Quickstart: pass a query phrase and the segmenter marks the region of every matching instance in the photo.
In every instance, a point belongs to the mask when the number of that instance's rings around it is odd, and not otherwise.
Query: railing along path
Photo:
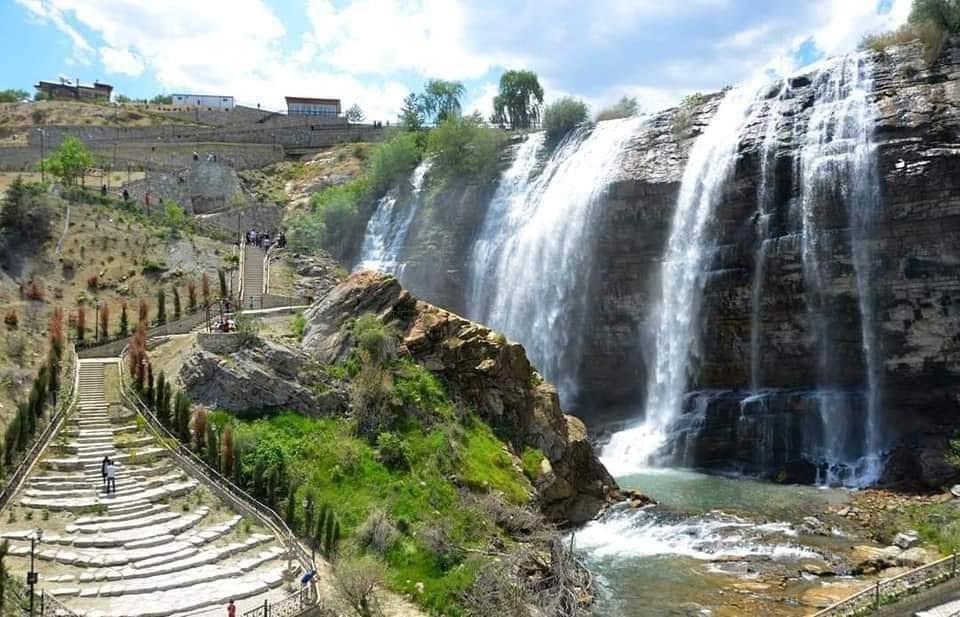
[[[899,599],[936,585],[957,576],[959,554],[955,553],[947,557],[896,576],[876,581],[873,585],[842,600],[816,613],[813,617],[851,617],[869,614],[883,606],[894,603]]]

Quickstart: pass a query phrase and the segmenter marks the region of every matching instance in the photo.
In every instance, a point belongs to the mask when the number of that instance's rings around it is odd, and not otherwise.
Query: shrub
[[[162,260],[155,260],[146,256],[142,261],[142,272],[145,274],[159,274],[165,272],[169,269],[167,264]]]
[[[356,433],[373,442],[381,432],[391,431],[394,419],[391,407],[393,396],[393,384],[392,375],[380,366],[367,360],[362,362],[360,370],[350,382],[350,401],[356,426]]]
[[[28,248],[39,248],[39,243],[50,236],[54,211],[51,199],[40,184],[24,182],[19,175],[8,188],[0,202],[0,231],[11,238],[16,239],[19,245]]]
[[[705,96],[698,92],[685,96],[676,110],[671,121],[671,128],[675,140],[679,141],[690,126],[692,122],[693,117],[696,107],[704,102]]]
[[[8,330],[13,330],[17,329],[19,322],[18,312],[14,309],[9,309],[4,316],[4,323]]]
[[[27,286],[25,294],[28,299],[33,301],[42,302],[45,300],[45,291],[43,287],[37,283],[36,279],[32,279]]]
[[[386,554],[395,544],[399,536],[399,532],[386,512],[376,508],[369,515],[356,533],[356,542],[362,548],[382,556]]]
[[[439,126],[430,132],[428,139],[428,150],[433,158],[433,165],[437,172],[449,176],[484,181],[492,177],[496,171],[502,136],[499,130],[482,126],[476,118],[455,116],[447,119]]]
[[[368,172],[369,188],[376,193],[382,193],[405,178],[419,162],[422,154],[417,144],[416,135],[408,132],[395,132],[388,139],[377,146],[370,157]]]
[[[386,467],[393,469],[405,469],[409,468],[411,456],[410,444],[396,433],[388,432],[378,434],[377,440],[378,458]]]
[[[302,310],[294,315],[291,321],[291,328],[295,337],[299,340],[302,340],[306,331],[306,320]]]
[[[361,617],[372,617],[379,613],[376,604],[375,591],[383,582],[385,578],[385,570],[382,562],[369,556],[358,557],[350,556],[339,560],[336,564],[335,573],[336,586],[353,610]]]
[[[635,116],[639,113],[639,105],[635,97],[628,97],[624,96],[617,102],[605,108],[598,113],[596,117],[596,121],[600,121],[630,117]]]
[[[99,288],[99,274],[93,274],[88,277],[86,282],[88,289],[95,291]]]
[[[588,117],[588,107],[583,101],[569,97],[563,97],[546,106],[543,113],[543,127],[547,133],[548,140],[556,144],[573,129],[587,121]]]
[[[243,313],[239,313],[235,319],[237,331],[241,339],[243,345],[250,346],[254,344],[258,339],[262,323],[259,319],[254,316]]]
[[[358,349],[364,350],[372,361],[380,363],[384,362],[395,354],[396,334],[391,327],[381,322],[379,318],[373,313],[365,313],[354,321],[351,328],[351,334]]]

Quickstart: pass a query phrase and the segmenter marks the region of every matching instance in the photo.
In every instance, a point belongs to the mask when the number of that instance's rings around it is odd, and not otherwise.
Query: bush
[[[392,469],[405,469],[409,468],[411,456],[411,452],[409,444],[400,436],[391,432],[379,433],[377,440],[378,456],[381,463],[385,466]]]
[[[356,347],[366,352],[371,360],[378,363],[382,363],[394,356],[396,344],[396,334],[391,327],[381,322],[379,318],[373,313],[365,313],[355,320],[351,328],[351,335],[353,336]]]
[[[675,140],[679,141],[690,126],[692,122],[693,117],[696,107],[704,102],[705,98],[703,94],[697,92],[684,97],[674,114],[671,123],[672,132]]]
[[[19,323],[19,319],[17,311],[14,309],[9,309],[4,316],[4,323],[8,330],[16,330]]]
[[[12,239],[21,247],[37,249],[42,241],[50,237],[54,210],[51,197],[46,194],[42,185],[38,183],[26,183],[18,175],[7,189],[0,204],[0,232]]]
[[[360,557],[350,556],[338,560],[335,570],[335,577],[336,585],[344,598],[359,617],[372,617],[380,612],[376,604],[375,591],[383,582],[385,578],[385,572],[383,564],[379,561],[369,556]]]
[[[605,108],[598,113],[596,117],[596,121],[600,121],[630,117],[635,116],[639,113],[639,105],[635,97],[629,97],[623,96],[617,103]]]
[[[318,248],[324,248],[342,257],[349,242],[366,223],[360,215],[360,205],[369,195],[369,184],[365,178],[359,178],[343,184],[330,187],[313,195],[311,199],[311,211],[291,219],[289,238],[291,247],[298,250],[312,250]]]
[[[239,313],[235,319],[237,331],[244,346],[252,346],[258,339],[262,323],[260,319],[245,313]]]
[[[86,282],[88,289],[95,291],[99,288],[99,274],[93,274],[88,277]]]
[[[428,150],[433,157],[433,167],[441,174],[480,181],[484,181],[492,177],[496,171],[502,137],[500,130],[483,127],[476,118],[455,116],[447,119],[439,126],[430,132],[428,140]]]
[[[546,106],[543,113],[543,127],[547,133],[548,140],[554,143],[558,142],[575,127],[587,121],[588,117],[588,107],[583,101],[569,97],[563,97]]]
[[[399,532],[385,511],[375,509],[370,514],[356,533],[356,542],[362,548],[382,556],[386,554],[395,544],[399,536]]]
[[[306,331],[306,320],[302,310],[294,315],[291,321],[291,328],[295,337],[299,340],[302,340]]]
[[[145,257],[142,262],[142,272],[145,274],[161,274],[169,269],[165,261]]]
[[[396,132],[388,139],[376,147],[371,155],[367,174],[370,188],[376,193],[382,193],[405,178],[418,163],[422,155],[417,143],[416,134],[408,132]]]
[[[383,432],[389,431],[393,428],[394,418],[392,407],[394,393],[392,375],[380,366],[367,360],[362,362],[360,370],[350,382],[350,401],[357,435],[373,441]]]

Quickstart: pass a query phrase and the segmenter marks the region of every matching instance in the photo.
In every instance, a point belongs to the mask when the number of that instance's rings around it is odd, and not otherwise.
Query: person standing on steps
[[[116,494],[116,481],[115,477],[116,473],[116,468],[114,462],[108,459],[106,468],[107,478],[107,494]]]
[[[102,484],[105,489],[107,485],[107,467],[110,463],[109,457],[105,456],[102,461],[101,466]]]
[[[227,613],[228,617],[236,617],[236,606],[233,599],[230,599],[227,608]]]

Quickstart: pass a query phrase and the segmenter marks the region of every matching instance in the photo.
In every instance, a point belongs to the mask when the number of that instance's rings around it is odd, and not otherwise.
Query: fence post
[[[875,585],[875,609],[879,609],[880,603],[880,581],[877,581]]]
[[[264,598],[264,617],[269,617],[269,607],[268,600]]]

